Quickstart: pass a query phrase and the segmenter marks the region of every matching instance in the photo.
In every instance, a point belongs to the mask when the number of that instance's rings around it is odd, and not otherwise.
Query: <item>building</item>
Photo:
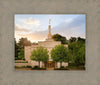
[[[41,46],[45,48],[47,48],[47,49],[49,52],[49,61],[46,63],[40,62],[40,67],[44,67],[45,64],[47,68],[53,68],[54,66],[58,68],[60,67],[60,63],[58,62],[59,63],[53,62],[53,60],[51,58],[51,54],[50,53],[52,49],[53,48],[57,45],[60,45],[62,43],[59,41],[55,41],[52,39],[51,30],[50,19],[49,21],[48,32],[48,36],[46,40],[44,41],[39,41],[38,44],[33,45],[29,46],[25,46],[24,50],[25,48],[25,60],[28,61],[29,65],[33,66],[37,66],[39,64],[37,63],[39,62],[30,60],[31,52],[32,50],[37,48],[37,47]],[[68,63],[64,63],[63,61],[62,66],[68,66]],[[67,46],[66,44],[65,46]]]

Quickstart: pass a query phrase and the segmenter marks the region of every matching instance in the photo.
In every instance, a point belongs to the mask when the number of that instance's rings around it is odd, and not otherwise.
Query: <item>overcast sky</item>
[[[71,37],[80,37],[85,38],[85,31],[86,29],[85,24],[86,26],[85,19],[85,15],[83,14],[68,14],[64,15],[66,14],[62,15],[64,14],[60,15],[61,14],[55,15],[42,15],[44,14],[39,15],[35,14],[37,15],[32,14],[34,15],[30,14],[32,15],[28,14],[27,15],[25,14],[16,14],[15,17],[15,37],[17,41],[22,37],[24,37],[25,39],[25,37],[32,42],[44,41],[47,37],[48,31],[49,19],[51,19],[51,29],[52,35],[57,33],[62,35],[66,37],[68,40]]]

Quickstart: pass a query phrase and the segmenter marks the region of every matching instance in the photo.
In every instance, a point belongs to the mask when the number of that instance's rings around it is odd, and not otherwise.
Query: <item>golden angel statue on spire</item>
[[[49,19],[49,25],[51,23],[51,19]]]

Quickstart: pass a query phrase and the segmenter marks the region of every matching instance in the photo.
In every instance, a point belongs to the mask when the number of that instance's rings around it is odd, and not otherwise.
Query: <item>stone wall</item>
[[[15,66],[19,66],[18,67],[30,65],[29,63],[15,63]]]

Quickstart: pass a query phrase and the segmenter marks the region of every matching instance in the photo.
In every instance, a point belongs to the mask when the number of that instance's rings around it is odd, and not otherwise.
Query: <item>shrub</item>
[[[69,66],[76,66],[76,64],[74,63],[69,63]]]
[[[28,63],[28,61],[15,61],[15,63]]]
[[[25,66],[18,67],[20,66],[15,66],[15,68],[25,68]]]
[[[46,68],[39,68],[39,70],[46,70]]]
[[[54,70],[69,70],[69,68],[67,67],[63,67],[59,68],[55,68]]]
[[[15,57],[15,60],[18,60],[18,57]]]
[[[46,68],[39,68],[39,66],[35,66],[31,69],[36,70],[46,70]]]
[[[63,66],[59,67],[62,68],[66,68]]]
[[[73,69],[81,70],[85,70],[85,67],[83,66],[68,66],[67,68],[71,69],[75,70]]]
[[[26,68],[32,68],[32,66],[27,65]]]
[[[35,66],[32,68],[37,69],[39,68],[39,66]]]

